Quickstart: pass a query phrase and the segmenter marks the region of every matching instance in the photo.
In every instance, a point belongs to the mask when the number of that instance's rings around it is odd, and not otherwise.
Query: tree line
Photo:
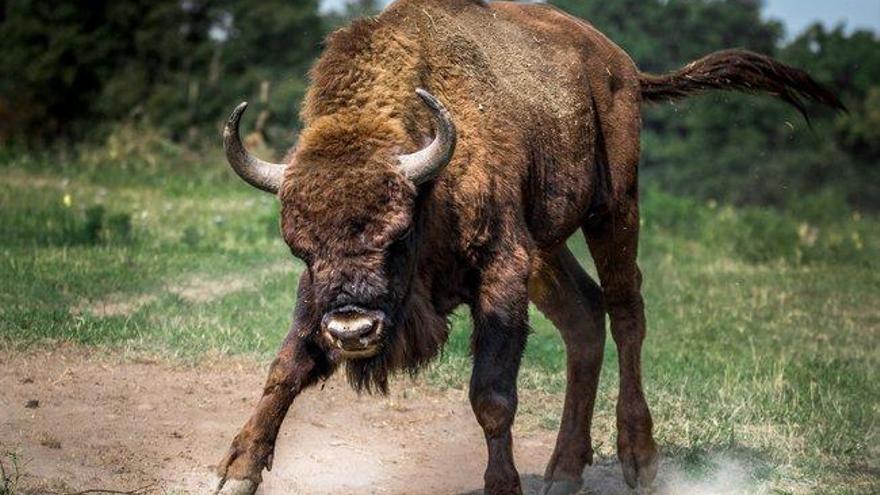
[[[4,0],[0,6],[0,142],[24,147],[99,140],[119,124],[134,122],[155,127],[176,141],[194,145],[215,138],[219,125],[234,104],[245,98],[255,103],[250,122],[272,147],[289,146],[298,128],[298,104],[306,89],[308,68],[319,53],[324,36],[350,18],[378,11],[377,1],[357,0],[343,13],[321,11],[319,0],[110,0],[77,1]],[[716,49],[740,47],[768,54],[806,70],[838,91],[850,112],[839,115],[815,108],[809,124],[794,111],[770,99],[721,93],[646,110],[643,169],[644,183],[682,194],[737,203],[796,205],[805,197],[824,196],[864,209],[880,209],[880,40],[875,32],[816,26],[788,36],[780,23],[762,18],[760,0],[551,0],[553,4],[586,19],[627,50],[643,71],[664,73]]]

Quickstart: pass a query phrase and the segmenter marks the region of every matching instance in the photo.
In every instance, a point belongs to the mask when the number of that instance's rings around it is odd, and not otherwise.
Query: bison
[[[511,427],[517,408],[517,375],[528,334],[529,300],[559,328],[567,352],[567,385],[559,435],[545,474],[545,493],[557,495],[579,491],[585,466],[592,462],[591,419],[603,355],[606,313],[619,355],[619,396],[617,404],[617,451],[625,480],[631,487],[650,484],[657,471],[657,449],[641,380],[640,354],[646,328],[637,258],[639,219],[637,176],[642,105],[713,89],[769,93],[803,110],[807,100],[841,109],[839,99],[805,73],[759,54],[741,50],[719,51],[665,76],[642,74],[625,52],[588,23],[547,5],[469,0],[397,0],[375,18],[359,20],[329,36],[322,54],[310,73],[310,85],[302,109],[303,130],[286,164],[267,163],[247,153],[239,137],[239,122],[247,104],[237,107],[226,124],[223,141],[229,164],[246,182],[281,199],[281,233],[291,251],[307,268],[300,277],[292,327],[270,369],[259,403],[219,465],[219,492],[252,494],[272,465],[275,440],[290,404],[302,390],[327,377],[343,365],[349,382],[358,391],[385,393],[392,372],[416,372],[439,353],[449,333],[448,316],[460,304],[469,306],[473,321],[470,402],[489,449],[484,481],[486,494],[520,494],[521,486],[512,453]],[[567,248],[565,240],[581,229],[597,268],[599,283],[594,282]]]

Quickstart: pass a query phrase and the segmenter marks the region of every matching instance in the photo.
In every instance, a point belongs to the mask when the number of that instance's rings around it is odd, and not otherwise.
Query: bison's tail
[[[708,90],[725,90],[752,93],[766,93],[777,97],[796,107],[807,118],[805,101],[811,101],[826,105],[841,111],[846,111],[844,105],[832,91],[816,81],[804,71],[788,66],[769,57],[745,50],[726,50],[713,53],[689,64],[678,71],[660,76],[648,74],[640,74],[641,93],[644,101],[666,101],[684,97]]]

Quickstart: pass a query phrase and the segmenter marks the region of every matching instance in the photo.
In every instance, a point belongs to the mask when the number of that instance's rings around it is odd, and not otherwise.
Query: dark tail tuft
[[[817,82],[807,73],[779,62],[769,57],[745,50],[726,50],[713,53],[693,62],[676,72],[660,76],[648,74],[640,74],[640,80],[643,101],[666,101],[685,97],[697,93],[709,90],[720,90],[739,91],[749,93],[766,93],[784,100],[796,108],[809,120],[806,110],[805,101],[811,101],[826,105],[839,111],[846,111],[845,107],[836,95],[828,88]]]

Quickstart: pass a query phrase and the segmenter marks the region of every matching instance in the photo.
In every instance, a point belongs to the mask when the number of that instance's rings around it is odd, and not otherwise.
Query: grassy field
[[[786,213],[694,202],[650,190],[644,192],[642,259],[649,327],[644,355],[646,387],[663,453],[695,477],[732,459],[747,467],[750,486],[760,493],[880,493],[880,453],[877,422],[880,415],[880,277],[876,272],[880,250],[880,219],[850,211],[832,196],[806,199],[802,208]],[[68,156],[0,153],[0,343],[9,347],[45,345],[59,340],[166,355],[170,358],[195,361],[207,352],[249,354],[268,361],[286,331],[294,301],[295,279],[302,266],[289,255],[278,234],[276,200],[238,182],[218,156],[199,157],[159,142],[119,139],[103,147]],[[547,429],[557,426],[556,400],[564,389],[564,351],[555,329],[536,312],[521,381],[524,399],[521,414]],[[467,383],[469,323],[464,311],[454,318],[454,332],[442,359],[424,377],[437,387],[462,387]],[[613,426],[617,379],[616,352],[609,338],[594,434],[600,456],[614,456]],[[571,245],[593,271],[579,238]]]

